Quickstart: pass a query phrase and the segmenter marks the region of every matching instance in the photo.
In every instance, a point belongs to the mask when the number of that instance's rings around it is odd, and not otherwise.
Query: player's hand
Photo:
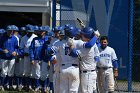
[[[48,71],[50,69],[50,65],[51,65],[50,61],[48,61],[48,67],[47,65]]]
[[[85,27],[84,23],[80,23],[80,25],[82,28],[86,28]]]
[[[118,77],[118,70],[115,69],[114,72],[114,76],[115,78]]]
[[[38,63],[40,66],[41,62],[41,61],[39,61]]]
[[[70,46],[71,46],[75,45],[73,44],[73,40],[70,38],[69,38],[67,43],[69,47]]]
[[[99,39],[100,35],[100,34],[98,30],[97,29],[94,33],[96,37],[97,36]]]
[[[55,59],[51,62],[54,64],[58,63],[57,62],[57,60]]]
[[[35,62],[33,61],[35,60],[31,61],[31,63],[33,66]]]
[[[15,56],[18,54],[16,52],[12,52],[12,55]]]
[[[6,49],[3,50],[4,53],[7,53],[10,52]]]

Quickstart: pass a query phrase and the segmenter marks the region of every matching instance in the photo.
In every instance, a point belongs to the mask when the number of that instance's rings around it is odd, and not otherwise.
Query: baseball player
[[[0,29],[0,38],[1,38],[5,31],[4,29]],[[1,55],[0,58],[0,73],[1,75],[2,67],[1,57]],[[0,83],[2,82],[2,79],[0,75]],[[4,91],[2,87],[0,87],[0,90]],[[2,84],[0,84],[0,85],[1,85]]]
[[[31,86],[31,80],[32,82],[31,75],[31,66],[29,52],[29,48],[33,39],[33,38],[37,37],[34,33],[34,27],[31,25],[26,25],[26,28],[27,34],[21,38],[20,47],[21,50],[23,50],[24,60],[23,64],[24,62],[24,64],[22,68],[23,70],[24,68],[24,74],[23,72],[24,75],[24,79],[25,81],[24,84],[25,82],[24,86],[28,92],[30,89],[32,91],[33,90]]]
[[[60,93],[60,70],[61,64],[60,66],[61,60],[59,53],[54,54],[56,55],[56,58],[57,62],[58,63],[54,64],[54,68],[53,81],[54,89],[54,93]],[[56,47],[59,52],[59,47],[60,47],[62,43],[61,44],[62,36],[60,35],[63,35],[64,28],[61,26],[57,26],[59,27],[55,27],[54,32],[55,36],[52,41],[51,40],[50,46],[55,47]]]
[[[114,49],[108,46],[108,40],[107,36],[102,36],[100,39],[101,46],[99,48],[100,55],[98,56],[100,56],[99,61],[97,65],[98,73],[98,82],[100,93],[104,93],[108,92],[109,93],[113,93],[114,89],[114,77],[117,77],[118,75],[118,65],[116,53],[115,53]]]
[[[50,93],[53,93],[54,89],[53,84],[53,78],[54,70],[54,66],[53,62],[50,61],[49,74],[48,80],[49,80],[48,84],[50,88],[49,92],[50,90]],[[48,44],[50,47],[54,44],[53,43],[58,39],[54,38],[54,33],[52,31],[48,31],[47,35],[48,37]]]
[[[26,27],[21,27],[20,30],[20,32],[19,32],[22,37],[26,35]]]
[[[48,53],[48,50],[47,49],[50,43],[50,39],[48,35],[49,33],[50,27],[48,26],[44,26],[40,27],[40,30],[44,31],[48,34],[44,36],[46,37],[43,39],[45,39],[44,42],[41,52],[41,56],[42,54],[43,56],[42,55],[40,59],[41,59],[41,64],[40,68],[41,66],[40,70],[41,68],[41,73],[40,77],[42,86],[42,92],[47,92],[48,90],[49,83],[47,82],[49,82],[48,78],[49,74],[50,62],[49,58],[50,60],[50,57]]]
[[[15,72],[14,70],[16,81],[16,90],[21,91],[22,85],[22,81],[23,73],[24,69],[22,68],[23,66],[23,60],[24,62],[23,57],[23,53],[22,55],[23,52],[19,50],[21,49],[16,50],[18,51],[15,63]],[[16,38],[17,38],[18,42],[18,47],[20,42],[21,36],[19,34],[19,30],[16,31],[13,32],[15,33],[13,33]]]
[[[29,51],[30,49],[30,59],[31,57],[30,61],[31,59],[32,69],[32,76],[35,80],[35,92],[39,91],[39,86],[40,86],[39,82],[40,76],[40,67],[41,59],[40,59],[42,55],[41,56],[41,51],[44,43],[46,39],[45,37],[46,33],[46,30],[43,29],[47,29],[45,28],[47,27],[43,26],[39,28],[41,29],[37,32],[37,36],[39,37],[35,37],[32,42]]]
[[[7,32],[1,37],[2,41],[0,43],[0,52],[2,64],[2,74],[1,72],[2,80],[2,89],[4,86],[4,81],[6,76],[8,75],[9,80],[7,80],[11,82],[9,83],[8,81],[9,85],[9,89],[13,89],[12,84],[12,79],[14,75],[14,74],[15,58],[17,54],[18,44],[18,42],[15,36],[13,36],[13,31],[18,29],[16,28],[18,27],[10,26],[11,25],[7,26]]]
[[[71,56],[75,57],[77,56],[80,60],[80,75],[81,83],[80,81],[81,86],[81,90],[80,93],[96,93],[96,79],[97,75],[95,69],[96,71],[96,65],[98,57],[99,52],[98,49],[97,45],[95,44],[97,39],[97,37],[93,35],[94,30],[93,29],[89,27],[86,27],[82,29],[81,34],[82,41],[83,41],[85,42],[80,42],[76,44],[76,42],[73,42],[74,45],[71,46],[72,51],[71,51],[73,55]],[[76,45],[76,49],[75,47]]]
[[[61,42],[57,42],[58,44],[58,46],[53,46],[52,49],[56,51],[56,57],[59,58],[60,58],[60,63],[59,61],[60,69],[60,93],[65,93],[67,92],[72,93],[76,93],[78,92],[79,84],[79,71],[78,64],[76,61],[74,64],[74,61],[70,61],[73,59],[69,56],[69,47],[67,43],[68,37],[73,37],[71,35],[72,30],[75,30],[75,28],[71,26],[70,27],[66,27],[68,25],[65,25],[65,30],[65,34],[62,34],[66,36],[62,36],[61,34],[60,41]],[[78,71],[78,76],[77,74]]]
[[[45,42],[42,49],[41,54],[42,55],[44,56],[41,56],[41,61],[42,59],[41,66],[41,77],[40,78],[42,82],[42,92],[44,93],[45,92],[46,93],[47,91],[46,87],[48,87],[47,84],[47,80],[49,73],[50,65],[51,63],[50,62],[52,61],[52,57],[54,54],[50,47],[49,48],[48,41],[45,41]]]

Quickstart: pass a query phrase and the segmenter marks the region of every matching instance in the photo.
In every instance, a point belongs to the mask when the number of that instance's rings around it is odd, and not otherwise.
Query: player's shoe
[[[16,91],[20,91],[19,92],[22,90],[23,86],[22,85],[18,85],[20,86],[16,87]]]
[[[34,91],[34,90],[30,85],[29,87],[29,91]]]
[[[53,89],[52,91],[51,89],[49,93],[53,93]]]
[[[4,88],[4,90],[9,90],[9,86],[7,85],[5,85]]]
[[[41,93],[40,89],[39,88],[38,86],[36,89],[35,87],[35,93]]]
[[[3,86],[0,86],[0,91],[5,91]]]
[[[18,91],[21,91],[23,87],[24,86],[20,85],[19,84]]]
[[[16,90],[14,89],[13,86],[9,86],[9,90],[12,91]]]

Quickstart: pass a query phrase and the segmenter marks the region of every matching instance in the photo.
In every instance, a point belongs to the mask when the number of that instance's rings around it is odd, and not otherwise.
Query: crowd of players
[[[118,67],[117,58],[114,49],[108,46],[108,40],[107,36],[103,36],[99,38],[100,35],[99,32],[90,27],[84,27],[80,29],[72,25],[68,24],[62,26],[58,26],[51,30],[49,26],[34,26],[29,24],[24,27],[19,28],[14,25],[9,25],[5,30],[0,28],[0,74],[1,72],[0,79],[0,91],[11,90],[11,91],[15,90],[19,91],[23,90],[28,91],[32,91],[38,93],[45,93],[48,91],[51,93],[97,93],[95,92],[104,93],[113,93],[114,89],[114,76],[117,77],[118,75]],[[16,84],[16,88],[12,87]],[[98,91],[96,90],[98,85]]]

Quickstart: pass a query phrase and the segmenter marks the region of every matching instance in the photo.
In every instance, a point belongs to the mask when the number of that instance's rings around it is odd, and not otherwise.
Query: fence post
[[[129,19],[129,60],[128,73],[128,92],[131,92],[132,90],[132,64],[133,50],[133,16],[134,8],[133,10],[134,6],[133,8],[134,4],[134,0],[130,0],[129,5],[129,16],[130,14]]]
[[[51,0],[53,1],[53,5],[52,10],[53,8],[52,13],[52,28],[55,28],[56,24],[56,0]]]

